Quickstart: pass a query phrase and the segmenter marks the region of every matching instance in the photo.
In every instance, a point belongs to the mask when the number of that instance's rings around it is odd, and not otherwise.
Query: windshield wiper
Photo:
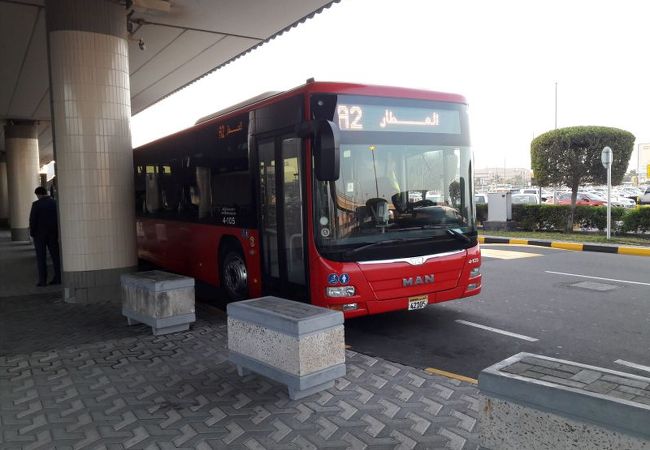
[[[468,243],[470,243],[471,239],[461,232],[456,229],[449,228],[445,231],[450,235],[458,240]]]
[[[375,247],[392,244],[417,241],[428,240],[432,239],[432,236],[428,236],[424,237],[403,238],[395,239],[391,239],[370,243],[345,251],[344,255],[347,257],[355,254],[360,251]],[[470,243],[471,239],[461,232],[455,229],[446,228],[446,233],[458,240],[466,243]],[[428,226],[418,227],[420,229],[428,228],[437,229],[441,229],[445,227],[437,225],[426,225]]]

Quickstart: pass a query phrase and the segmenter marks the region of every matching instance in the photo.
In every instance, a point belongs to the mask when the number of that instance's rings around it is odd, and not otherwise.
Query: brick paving
[[[4,297],[19,296],[31,294],[38,294],[47,292],[60,294],[61,290],[61,286],[35,287],[38,280],[35,252],[34,246],[29,242],[11,242],[9,231],[0,229],[0,300]],[[48,254],[48,274],[51,279],[54,270],[53,269]]]
[[[429,374],[423,371],[347,350],[347,375],[337,380],[335,387],[295,402],[288,398],[286,387],[257,375],[239,376],[227,357],[225,316],[214,308],[198,304],[197,321],[189,331],[156,337],[147,326],[127,327],[117,304],[72,305],[62,302],[59,291],[47,290],[35,295],[30,287],[24,294],[0,296],[0,449],[170,449],[174,448],[285,449],[342,448],[366,449],[427,448],[478,449],[478,391],[474,385]],[[0,285],[16,284],[5,271]],[[0,251],[7,249],[0,238]],[[10,293],[20,293],[16,285]]]

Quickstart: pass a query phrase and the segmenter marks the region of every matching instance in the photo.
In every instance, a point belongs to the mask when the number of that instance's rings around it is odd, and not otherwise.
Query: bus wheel
[[[239,251],[229,250],[225,255],[222,260],[221,279],[221,283],[226,292],[227,296],[232,300],[240,300],[246,298],[248,294],[248,287],[247,270],[243,256]]]

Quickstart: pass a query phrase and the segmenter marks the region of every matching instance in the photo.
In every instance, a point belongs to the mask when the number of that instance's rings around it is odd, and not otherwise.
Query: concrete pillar
[[[31,121],[21,121],[5,125],[5,145],[7,156],[7,180],[9,199],[9,209],[10,225],[12,241],[30,241],[29,226],[29,218],[32,202],[36,200],[34,190],[40,184],[39,171],[39,157],[37,125]]]
[[[9,206],[8,189],[7,170],[6,157],[4,153],[0,153],[0,228],[5,228],[9,226]]]
[[[125,10],[118,2],[103,0],[45,0],[49,51],[54,149],[56,167],[62,251],[64,297],[66,301],[76,303],[119,301],[119,278],[121,274],[134,271],[137,265],[135,231],[133,176],[130,120],[131,116],[128,56]]]

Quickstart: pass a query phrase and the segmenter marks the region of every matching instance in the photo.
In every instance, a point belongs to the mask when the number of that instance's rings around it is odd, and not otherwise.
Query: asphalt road
[[[420,311],[392,313],[349,320],[345,324],[346,342],[354,350],[415,367],[439,369],[476,379],[482,369],[522,351],[550,356],[650,377],[650,258],[645,257],[587,252],[580,252],[538,247],[485,244],[483,248],[483,290],[479,296],[432,305]],[[625,362],[645,366],[646,370],[632,368]],[[492,329],[477,328],[476,324]],[[504,331],[515,335],[500,334]]]

